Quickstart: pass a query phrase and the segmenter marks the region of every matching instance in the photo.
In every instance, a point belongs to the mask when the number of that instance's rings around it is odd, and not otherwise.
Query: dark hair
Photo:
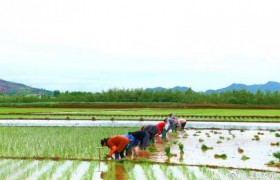
[[[103,144],[106,143],[108,138],[103,138],[101,141],[101,146],[105,145]]]
[[[166,123],[168,119],[169,118],[166,118],[162,121]]]

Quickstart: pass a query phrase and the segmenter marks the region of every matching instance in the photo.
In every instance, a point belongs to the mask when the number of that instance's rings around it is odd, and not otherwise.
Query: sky
[[[217,89],[225,87],[233,83],[256,84],[263,84],[269,81],[275,81],[280,82],[280,22],[280,0],[274,0],[145,0],[138,1],[128,0],[32,0],[10,0],[0,2],[0,79],[21,83],[38,88],[43,88],[48,90],[97,92],[114,88],[127,89],[140,88],[185,86],[197,91],[204,91],[208,89]]]

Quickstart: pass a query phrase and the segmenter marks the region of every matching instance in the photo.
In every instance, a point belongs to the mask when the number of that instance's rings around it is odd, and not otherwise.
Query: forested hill
[[[216,92],[214,93],[219,93],[223,92],[236,90],[237,91],[241,90],[245,90],[252,93],[256,93],[259,90],[264,93],[267,91],[273,92],[272,93],[276,91],[280,92],[280,83],[271,81],[270,81],[265,84],[257,84],[251,85],[239,84],[235,84],[235,83],[227,87],[215,90],[207,90],[206,93],[211,93]]]
[[[226,91],[217,93],[214,91],[213,93],[195,92],[190,88],[186,88],[184,91],[180,90],[159,90],[161,91],[142,89],[112,89],[105,91],[93,93],[89,92],[70,92],[68,91],[64,92],[54,91],[51,96],[46,93],[53,92],[35,88],[21,84],[8,82],[9,81],[0,80],[0,85],[2,96],[0,92],[0,104],[4,106],[8,103],[42,103],[46,102],[61,103],[74,103],[81,102],[85,104],[90,103],[108,102],[109,103],[147,103],[145,104],[154,103],[170,103],[168,104],[177,103],[187,104],[206,105],[236,105],[271,106],[280,107],[280,91],[277,91],[277,83],[269,82],[268,85],[274,85],[275,89],[267,89],[264,93],[262,87],[259,87],[260,90],[255,93],[248,91],[244,88]],[[39,95],[39,99],[37,96],[29,96],[29,94],[37,95],[39,94],[43,94],[43,96]]]
[[[7,94],[26,94],[24,95],[33,94],[51,95],[54,93],[51,91],[50,91],[42,89],[34,88],[29,86],[23,85],[25,84],[16,83],[8,81],[1,79],[0,80],[0,93]]]
[[[205,92],[206,94],[215,93],[220,93],[230,91],[236,91],[245,90],[252,93],[257,93],[258,89],[259,90],[263,93],[264,93],[267,91],[274,92],[276,91],[280,92],[280,83],[271,81],[268,82],[264,84],[256,84],[252,85],[240,84],[234,83],[227,87],[215,90],[206,90]],[[182,91],[184,92],[189,90],[191,88],[187,87],[178,86],[171,88],[156,87],[154,88],[148,88],[145,90],[152,91],[166,91],[170,90],[174,92],[177,91]]]

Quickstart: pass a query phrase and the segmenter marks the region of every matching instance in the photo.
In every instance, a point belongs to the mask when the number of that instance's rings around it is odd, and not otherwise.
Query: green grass
[[[263,122],[267,121],[272,122],[280,122],[280,110],[274,109],[273,110],[255,109],[198,109],[168,108],[127,108],[123,109],[109,108],[38,108],[27,108],[5,107],[0,107],[0,119],[66,119],[68,116],[70,119],[92,120],[93,116],[97,120],[109,119],[113,118],[116,120],[122,119],[123,120],[138,120],[142,118],[144,120],[161,120],[171,113],[175,114],[179,117],[187,118],[188,120],[199,121],[207,120],[210,121],[228,121],[251,122],[257,122],[255,121]],[[251,116],[259,116],[257,117],[249,117]]]
[[[141,114],[150,115],[155,115],[153,114],[162,115],[167,115],[171,113],[171,112],[176,115],[211,115],[215,116],[215,115],[219,116],[220,115],[237,116],[241,115],[246,116],[254,115],[265,116],[265,115],[272,116],[280,116],[280,110],[276,109],[271,110],[269,109],[212,109],[191,109],[159,108],[128,108],[124,109],[98,108],[20,108],[4,107],[0,107],[0,113],[30,113],[35,112],[39,113],[42,112],[46,113],[67,112],[72,112],[100,114],[120,114],[143,115]]]
[[[77,128],[69,127],[0,127],[0,157],[50,157],[71,158],[75,158],[98,159],[98,151],[95,147],[100,147],[100,140],[105,137],[108,137],[114,135],[122,135],[130,131],[138,130],[135,128],[107,128],[95,127],[87,128],[75,127]],[[104,154],[108,152],[108,148],[104,147],[101,152]]]

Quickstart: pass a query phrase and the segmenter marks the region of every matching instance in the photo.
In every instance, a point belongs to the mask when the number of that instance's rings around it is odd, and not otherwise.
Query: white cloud
[[[277,77],[280,57],[280,25],[278,21],[280,14],[278,9],[280,2],[275,0],[239,0],[231,1],[221,0],[209,1],[205,0],[195,1],[128,1],[89,1],[51,0],[47,1],[35,0],[17,1],[0,1],[0,77],[10,80],[29,82],[33,85],[47,88],[71,90],[91,82],[98,85],[87,86],[86,90],[90,90],[114,87],[140,87],[186,85],[201,90],[208,88],[220,88],[233,82],[250,83],[258,82],[263,83],[269,80],[280,81]],[[76,82],[70,81],[66,79],[75,79]]]

